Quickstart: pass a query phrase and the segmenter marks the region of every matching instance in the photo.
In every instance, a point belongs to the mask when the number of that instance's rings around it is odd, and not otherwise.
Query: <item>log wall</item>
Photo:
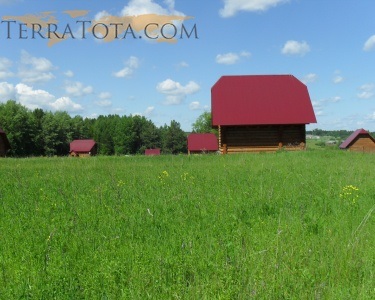
[[[268,151],[276,151],[281,149],[292,150],[300,150],[305,149],[305,145],[306,141],[305,136],[305,124],[300,125],[270,125],[248,126],[221,126],[219,132],[219,148],[221,153],[255,152]]]
[[[349,150],[351,151],[360,152],[375,152],[375,144],[371,138],[367,136],[360,136],[356,139],[355,139],[353,143],[349,146]]]

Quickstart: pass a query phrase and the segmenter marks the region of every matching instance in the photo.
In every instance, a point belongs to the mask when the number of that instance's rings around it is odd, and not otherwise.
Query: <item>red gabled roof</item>
[[[212,122],[212,126],[223,125],[264,125],[301,124],[316,123],[316,119],[307,88],[304,84],[292,75],[244,75],[240,76],[222,76],[214,85],[211,90]]]
[[[369,134],[369,132],[363,129],[359,129],[355,131],[339,146],[340,147],[338,148],[345,149],[360,135],[364,135],[368,136],[375,144],[375,141],[373,137]]]
[[[75,140],[70,143],[70,152],[82,153],[83,152],[91,152],[96,143],[94,140],[88,139],[86,140]]]
[[[218,149],[218,142],[216,137],[215,134],[211,133],[193,133],[188,135],[188,150],[191,151],[217,151]]]

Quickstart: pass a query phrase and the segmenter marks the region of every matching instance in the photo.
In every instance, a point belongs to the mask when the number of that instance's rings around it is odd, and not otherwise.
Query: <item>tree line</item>
[[[310,131],[306,131],[306,134],[310,134],[316,136],[326,136],[335,137],[333,138],[344,140],[348,137],[353,133],[353,131],[343,130],[326,130],[318,129],[314,129]],[[375,132],[368,132],[373,136],[374,136]]]
[[[84,118],[80,116],[71,117],[68,113],[63,111],[51,112],[38,108],[31,110],[13,100],[9,100],[5,103],[0,103],[0,126],[6,133],[12,148],[7,155],[14,156],[51,156],[56,155],[60,156],[67,155],[70,149],[70,142],[76,139],[94,139],[98,145],[98,154],[107,155],[143,154],[145,149],[154,148],[160,148],[163,153],[168,154],[187,153],[186,133],[180,128],[180,124],[174,120],[164,126],[158,127],[150,120],[142,116],[101,115],[96,118]]]

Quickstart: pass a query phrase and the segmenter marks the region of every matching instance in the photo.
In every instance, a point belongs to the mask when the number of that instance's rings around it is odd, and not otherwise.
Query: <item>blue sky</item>
[[[32,109],[38,107],[48,110],[67,110],[72,116],[77,114],[87,117],[112,114],[140,114],[150,119],[159,127],[173,119],[179,122],[184,130],[189,131],[193,122],[205,110],[210,110],[210,88],[222,75],[261,74],[293,74],[307,85],[318,123],[308,125],[308,129],[319,128],[329,130],[364,128],[375,132],[375,0],[249,0],[130,0],[100,1],[40,0],[36,1],[16,0],[0,0],[1,17],[4,21],[6,16],[38,15],[47,11],[57,20],[61,29],[70,24],[76,39],[71,38],[48,47],[48,40],[38,37],[31,39],[31,30],[26,28],[20,40],[19,22],[12,24],[9,35],[6,21],[0,25],[0,102],[13,99]],[[79,38],[82,33],[75,20],[96,20],[104,15],[119,16],[149,14],[194,17],[183,22],[188,31],[195,27],[198,37],[178,39],[176,43],[157,42],[144,38],[140,39],[141,32],[136,32],[136,40],[129,35],[125,38],[105,43],[89,34],[86,39]],[[87,14],[80,18],[71,18],[63,11],[86,10]],[[176,28],[180,30],[181,22],[176,21]]]

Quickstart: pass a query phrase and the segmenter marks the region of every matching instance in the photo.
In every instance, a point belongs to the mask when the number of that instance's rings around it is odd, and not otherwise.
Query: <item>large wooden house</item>
[[[0,128],[0,157],[5,157],[10,148],[11,148],[10,145],[9,141],[5,132]]]
[[[363,129],[358,129],[351,134],[339,147],[341,149],[345,149],[350,151],[363,152],[375,152],[375,141],[373,137],[371,136],[369,132]]]
[[[70,143],[70,156],[79,157],[85,157],[95,155],[97,154],[97,145],[95,141],[91,139],[87,139],[85,140],[75,140]]]
[[[279,149],[294,150],[305,149],[306,139],[306,133],[305,124],[316,123],[316,119],[306,85],[291,75],[245,75],[241,76],[223,76],[215,83],[211,90],[212,125],[219,130],[218,142],[220,153],[275,151]]]

